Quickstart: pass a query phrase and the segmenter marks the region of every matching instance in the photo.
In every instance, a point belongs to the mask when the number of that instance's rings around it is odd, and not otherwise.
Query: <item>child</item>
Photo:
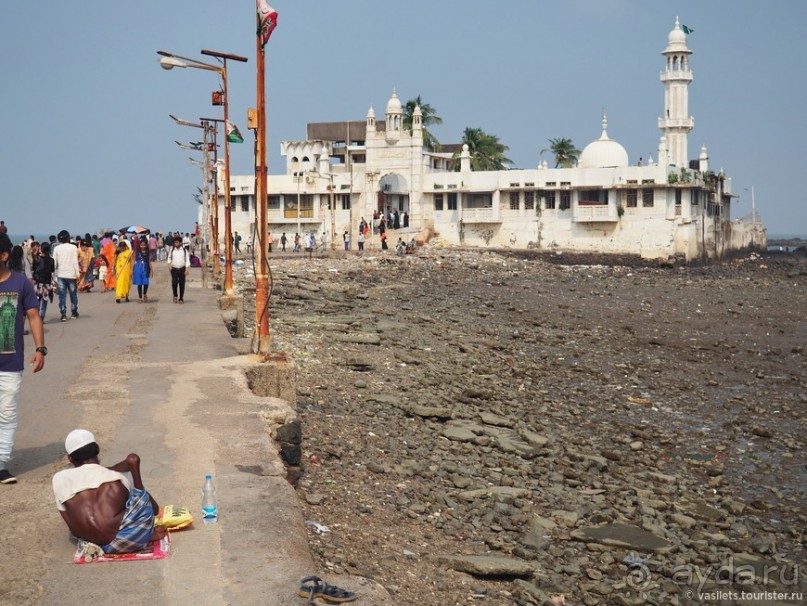
[[[106,281],[108,270],[108,262],[105,256],[101,255],[96,258],[95,264],[97,268],[98,274],[98,279],[102,286],[102,293],[107,291]]]

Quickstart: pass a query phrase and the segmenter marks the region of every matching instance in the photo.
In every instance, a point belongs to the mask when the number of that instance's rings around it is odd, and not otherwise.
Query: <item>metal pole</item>
[[[300,237],[302,241],[301,224],[301,219],[300,196],[300,187],[301,175],[299,170],[295,172],[295,176],[297,181],[297,233]]]
[[[221,72],[223,92],[224,134],[225,172],[225,266],[224,293],[230,295],[233,291],[232,260],[231,205],[230,170],[229,143],[227,133],[229,116],[228,111],[229,102],[227,84],[227,62],[226,57],[223,60],[223,68]]]
[[[210,221],[211,225],[212,235],[210,244],[213,255],[213,268],[214,276],[219,277],[220,271],[219,229],[218,180],[218,175],[216,171],[216,176],[213,180],[213,195],[210,200],[212,212]],[[218,168],[217,126],[212,128],[213,138],[213,155],[214,165]]]
[[[256,324],[257,340],[254,344],[256,353],[269,353],[269,299],[268,276],[267,241],[267,192],[266,138],[265,103],[265,57],[260,35],[256,36],[257,72],[257,117],[256,140],[256,221],[257,225],[256,294]]]
[[[210,176],[209,141],[209,129],[207,123],[202,122],[203,128],[203,159],[204,163],[203,168],[203,197],[204,199],[202,207],[202,247],[201,251],[202,281],[203,288],[207,288],[208,284],[207,251],[206,249],[208,237],[208,219],[210,192],[209,184]]]
[[[333,179],[333,175],[331,172],[329,175],[330,180],[329,184],[330,196],[331,218],[331,249],[335,251],[335,200]]]

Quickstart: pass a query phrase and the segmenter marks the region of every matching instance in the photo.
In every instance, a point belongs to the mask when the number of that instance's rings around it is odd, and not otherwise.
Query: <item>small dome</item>
[[[602,133],[600,138],[587,145],[579,157],[578,166],[584,168],[603,168],[624,167],[628,166],[628,154],[622,145],[613,140],[609,139],[606,131],[607,121],[605,115],[603,115],[602,126]]]
[[[402,105],[396,93],[396,89],[393,89],[392,95],[389,100],[386,109],[386,114],[402,113]]]
[[[374,110],[372,106],[370,106],[366,117],[369,118],[375,118],[376,116]]]
[[[672,31],[668,35],[668,42],[667,47],[664,52],[690,52],[687,46],[687,37],[680,24],[678,17],[676,17],[675,25]]]

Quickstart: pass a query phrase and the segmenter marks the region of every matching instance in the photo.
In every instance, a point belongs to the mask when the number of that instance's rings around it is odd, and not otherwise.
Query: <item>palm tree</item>
[[[475,171],[489,171],[504,170],[512,161],[503,154],[510,148],[499,142],[498,136],[485,133],[482,129],[467,127],[464,132],[462,143],[467,144],[471,155],[471,168]],[[458,169],[458,160],[460,153],[456,152],[454,156],[454,166]]]
[[[436,109],[427,103],[422,102],[421,96],[419,94],[416,98],[408,100],[404,107],[403,127],[406,129],[412,130],[413,116],[416,107],[420,107],[422,117],[421,121],[423,128],[424,147],[434,150],[439,149],[440,143],[429,131],[427,127],[431,125],[437,125],[442,124],[443,120],[436,114]]]
[[[555,168],[561,167],[570,168],[576,165],[581,151],[575,147],[571,139],[561,138],[549,139],[550,145],[549,149],[554,155],[555,163]],[[548,151],[547,149],[543,149],[540,153]]]

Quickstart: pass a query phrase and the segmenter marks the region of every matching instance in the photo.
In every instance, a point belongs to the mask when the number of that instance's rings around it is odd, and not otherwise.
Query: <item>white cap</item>
[[[67,453],[71,454],[77,450],[87,445],[96,441],[94,436],[90,431],[83,429],[75,429],[68,434],[65,441],[65,448]]]

